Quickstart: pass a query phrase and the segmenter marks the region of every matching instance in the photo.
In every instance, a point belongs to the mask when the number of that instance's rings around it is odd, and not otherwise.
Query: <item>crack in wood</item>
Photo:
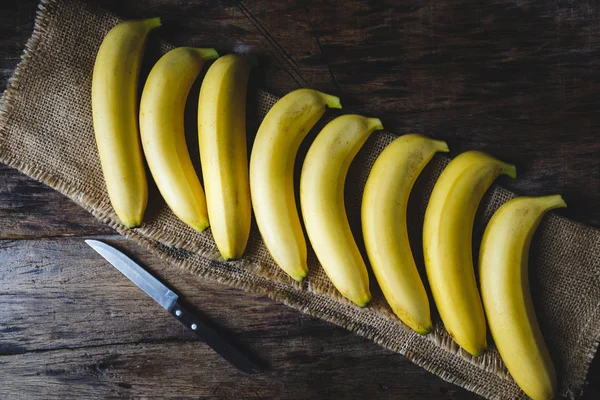
[[[295,62],[285,49],[275,38],[253,13],[247,8],[243,2],[239,1],[235,3],[242,12],[251,22],[259,32],[266,40],[266,44],[269,48],[274,56],[279,60],[285,70],[294,80],[297,84],[303,87],[309,87],[308,81],[307,81],[300,72]]]
[[[110,347],[128,346],[151,345],[183,344],[197,342],[197,343],[205,346],[208,350],[212,351],[205,343],[199,340],[187,339],[184,338],[180,339],[155,339],[135,341],[106,343],[94,345],[74,346],[67,346],[51,348],[37,349],[27,349],[26,347],[19,345],[7,343],[3,343],[0,347],[0,357],[30,354],[40,354],[63,351],[72,351],[90,349],[94,349]]]
[[[310,17],[310,10],[307,5],[305,8],[306,17],[316,41],[319,51],[322,57],[324,56],[324,53],[320,38],[316,31],[315,27]],[[341,95],[341,91],[330,64],[326,61],[326,66],[333,84],[335,86],[338,96]]]

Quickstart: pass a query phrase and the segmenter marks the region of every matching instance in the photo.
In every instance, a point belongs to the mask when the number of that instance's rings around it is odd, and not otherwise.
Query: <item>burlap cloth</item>
[[[120,224],[109,203],[95,146],[91,115],[90,96],[92,73],[96,52],[105,34],[119,19],[108,12],[74,0],[44,0],[40,6],[33,35],[28,42],[22,60],[4,93],[0,111],[0,160],[66,195],[98,218],[167,261],[186,269],[191,273],[251,291],[265,294],[298,310],[344,327],[407,357],[415,363],[449,381],[489,398],[521,398],[525,397],[508,374],[494,346],[481,358],[473,358],[458,348],[445,332],[436,314],[434,333],[424,337],[408,329],[391,312],[372,278],[373,301],[367,308],[361,309],[352,305],[336,293],[312,253],[309,257],[310,274],[302,285],[296,284],[273,263],[254,225],[244,261],[221,263],[209,230],[200,234],[187,227],[174,216],[154,191],[151,196],[144,224],[138,229],[127,229]],[[531,282],[536,311],[558,372],[561,394],[572,397],[582,392],[589,365],[594,356],[600,337],[600,231],[550,214],[541,225],[532,247],[530,265]],[[395,136],[389,133],[375,133],[360,152],[349,173],[347,185],[347,209],[354,228],[359,227],[359,206],[364,182],[377,155]],[[433,183],[448,159],[437,156],[425,171],[415,187],[410,206],[410,230],[418,263],[422,264],[420,237],[423,213]],[[496,185],[484,199],[475,227],[475,238],[479,239],[485,223],[497,207],[514,195]],[[249,136],[253,137],[257,124],[277,98],[264,92],[253,92],[249,107]],[[192,126],[188,131],[193,151],[195,130]],[[163,43],[160,50],[164,51],[170,47]],[[193,112],[187,122],[196,120]]]

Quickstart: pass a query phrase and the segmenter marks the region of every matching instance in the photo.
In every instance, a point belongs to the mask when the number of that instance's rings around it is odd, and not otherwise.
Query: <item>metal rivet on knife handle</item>
[[[244,352],[233,343],[228,341],[217,329],[201,319],[196,319],[181,305],[177,301],[179,297],[166,286],[126,255],[120,251],[105,243],[95,240],[86,240],[85,242],[163,307],[174,317],[192,331],[209,346],[233,365],[242,371],[250,374],[259,372],[263,369],[249,355]]]

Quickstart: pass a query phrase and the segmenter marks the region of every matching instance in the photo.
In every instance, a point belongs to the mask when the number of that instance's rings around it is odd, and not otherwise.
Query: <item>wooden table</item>
[[[420,369],[402,357],[342,329],[304,315],[266,298],[196,278],[164,264],[136,245],[120,237],[63,196],[5,166],[0,169],[0,398],[180,397],[185,398],[471,398],[475,396]],[[283,1],[261,0],[238,2],[147,0],[102,0],[100,4],[126,17],[163,16],[166,23],[160,34],[172,43],[217,47],[220,51],[245,50],[264,55],[253,82],[279,95],[303,85],[340,95],[347,110],[381,117],[387,128],[398,133],[416,131],[448,140],[454,154],[467,149],[480,149],[517,164],[521,175],[510,187],[521,194],[563,193],[570,206],[563,215],[600,227],[600,150],[600,10],[595,2],[499,1],[484,5],[466,1],[389,2]],[[266,374],[249,377],[237,372],[173,320],[170,316],[82,242],[87,237],[102,238],[127,251],[215,321],[238,335],[241,342],[270,362],[271,368]],[[0,83],[3,87],[16,66],[33,24],[36,0],[0,1]],[[584,399],[600,398],[600,361],[596,358],[590,371]]]

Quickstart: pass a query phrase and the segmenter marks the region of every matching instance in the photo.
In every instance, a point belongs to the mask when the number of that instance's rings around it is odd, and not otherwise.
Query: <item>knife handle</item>
[[[170,314],[178,320],[185,326],[193,332],[216,352],[234,366],[243,372],[251,374],[261,372],[262,368],[257,364],[246,354],[229,340],[211,324],[205,320],[198,318],[181,305],[178,301],[169,310]]]

